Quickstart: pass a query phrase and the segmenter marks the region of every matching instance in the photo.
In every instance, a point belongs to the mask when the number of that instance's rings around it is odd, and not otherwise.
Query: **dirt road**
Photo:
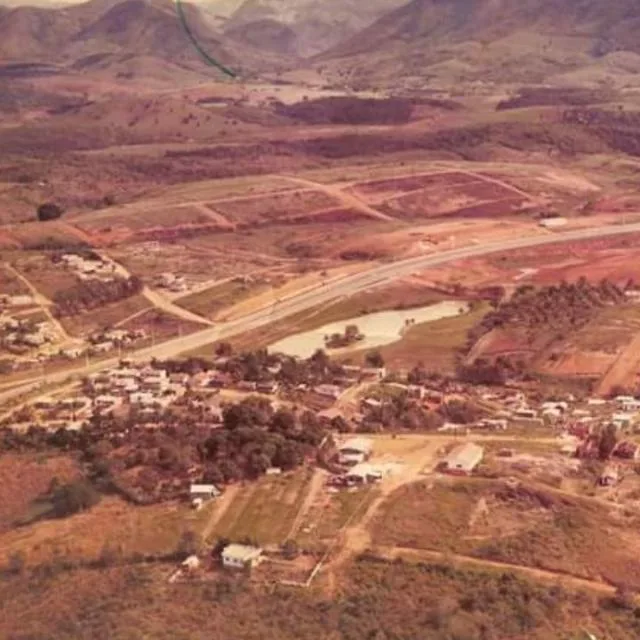
[[[210,326],[215,325],[212,321],[189,311],[175,304],[162,295],[146,286],[142,290],[142,294],[147,300],[152,305],[158,309],[187,321]],[[130,278],[132,275],[123,265],[115,261],[103,251],[94,251],[103,260],[113,265],[114,271],[117,275],[123,278]]]
[[[371,207],[352,195],[345,192],[338,187],[326,184],[315,182],[307,179],[286,175],[278,175],[277,177],[283,178],[309,187],[323,192],[329,196],[338,200],[346,207],[355,209],[368,216],[375,219],[391,222],[397,222],[397,220]]]
[[[47,317],[47,319],[55,329],[61,340],[68,344],[78,344],[83,341],[75,339],[68,335],[61,323],[53,315],[51,311],[52,302],[37,290],[37,288],[21,273],[8,263],[5,263],[5,267],[9,272],[23,283],[28,289],[34,300],[41,310]]]
[[[432,471],[437,462],[439,450],[443,444],[443,440],[426,441],[423,446],[404,456],[405,466],[397,473],[381,482],[378,486],[378,493],[374,500],[370,503],[356,524],[347,526],[340,535],[333,554],[327,566],[332,572],[340,567],[347,559],[364,551],[371,546],[371,537],[369,531],[370,524],[381,506],[391,494],[403,485],[415,482],[426,472]]]
[[[400,559],[416,562],[451,562],[465,567],[498,570],[516,573],[535,580],[562,584],[571,588],[595,591],[602,594],[613,595],[616,591],[615,587],[608,583],[576,577],[568,574],[519,565],[476,558],[474,557],[428,550],[397,547],[376,547],[374,554],[389,560]]]
[[[214,509],[209,520],[202,531],[201,538],[203,543],[207,543],[217,525],[236,498],[240,489],[240,485],[229,485],[221,496],[215,499]]]

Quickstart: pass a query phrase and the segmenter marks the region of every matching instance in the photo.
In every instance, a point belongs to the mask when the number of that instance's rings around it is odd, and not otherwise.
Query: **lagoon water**
[[[325,325],[317,329],[290,336],[269,346],[269,352],[278,352],[301,358],[309,358],[317,349],[323,349],[329,354],[342,354],[350,351],[377,348],[400,340],[407,323],[420,324],[459,315],[468,311],[468,303],[459,301],[445,301],[420,308],[379,312]],[[339,349],[326,349],[324,337],[336,333],[343,333],[346,325],[356,324],[365,338],[351,346]]]

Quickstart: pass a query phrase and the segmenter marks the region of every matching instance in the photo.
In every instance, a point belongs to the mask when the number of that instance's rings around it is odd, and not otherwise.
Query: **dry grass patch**
[[[12,554],[19,553],[23,554],[28,565],[36,565],[48,562],[53,557],[60,555],[78,561],[96,560],[106,547],[115,550],[124,558],[137,554],[149,554],[158,555],[171,553],[177,549],[183,534],[187,531],[199,532],[204,526],[210,513],[209,507],[198,512],[191,511],[188,506],[169,503],[142,507],[129,505],[118,498],[105,498],[96,506],[89,511],[63,519],[45,520],[7,532],[3,536],[0,554],[5,562]]]
[[[71,335],[76,336],[84,336],[102,329],[112,327],[130,317],[147,309],[151,306],[149,302],[142,294],[138,294],[129,298],[99,308],[82,314],[62,318],[61,322],[66,331]]]
[[[79,476],[80,470],[73,458],[64,456],[48,456],[44,454],[13,454],[5,453],[0,458],[0,532],[10,529],[16,521],[28,515],[32,502],[47,492],[54,478],[63,483],[73,480]]]
[[[472,480],[451,480],[432,484],[422,482],[402,488],[392,495],[374,523],[372,531],[374,544],[445,551],[497,561],[533,567],[589,579],[626,584],[635,588],[640,587],[640,564],[636,552],[640,548],[639,517],[583,498],[573,497],[550,489],[522,485],[510,487],[496,481]]]

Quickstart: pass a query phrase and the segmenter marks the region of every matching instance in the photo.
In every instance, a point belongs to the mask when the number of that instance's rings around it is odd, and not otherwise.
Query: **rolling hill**
[[[392,11],[358,34],[319,56],[316,62],[344,65],[363,80],[377,82],[396,77],[430,79],[437,82],[447,78],[454,84],[464,80],[483,82],[542,82],[580,70],[607,66],[612,74],[621,73],[636,75],[640,55],[640,40],[636,37],[640,26],[640,5],[634,0],[611,0],[605,3],[596,0],[417,0]]]
[[[177,66],[208,73],[210,69],[190,41],[178,17],[174,3],[169,0],[92,0],[86,3],[58,8],[20,7],[13,9],[0,11],[0,64],[34,62],[62,63],[77,71],[106,70],[112,65],[118,73],[132,73],[130,68],[153,69],[159,61],[165,66]],[[205,16],[194,4],[183,4],[187,27],[203,50],[222,63],[245,72],[277,68],[281,62],[277,57],[254,51],[250,46],[240,45],[212,29]],[[139,59],[144,61],[138,65],[133,62]]]
[[[387,12],[405,3],[406,0],[328,0],[321,2],[314,0],[244,0],[237,10],[231,14],[225,26],[225,33],[236,38],[245,37],[250,44],[269,50],[273,50],[272,30],[265,30],[265,24],[278,24],[287,27],[295,34],[295,43],[291,45],[297,54],[303,56],[313,55],[326,50],[361,31]],[[261,27],[264,35],[259,38]]]

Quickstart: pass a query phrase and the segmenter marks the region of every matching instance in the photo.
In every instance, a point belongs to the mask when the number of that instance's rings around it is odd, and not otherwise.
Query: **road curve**
[[[158,345],[141,349],[129,354],[129,358],[137,360],[147,360],[153,357],[163,359],[170,358],[263,326],[320,305],[329,303],[339,298],[351,296],[383,285],[421,270],[465,259],[477,257],[499,252],[634,233],[640,233],[640,222],[626,225],[609,225],[554,234],[520,238],[504,241],[470,246],[406,259],[375,266],[365,271],[341,276],[326,281],[324,285],[283,298],[277,303],[265,307],[238,319],[213,326],[180,338],[175,338]],[[67,380],[71,375],[83,375],[116,365],[119,359],[113,358],[88,367],[84,366],[47,376],[48,382]]]

